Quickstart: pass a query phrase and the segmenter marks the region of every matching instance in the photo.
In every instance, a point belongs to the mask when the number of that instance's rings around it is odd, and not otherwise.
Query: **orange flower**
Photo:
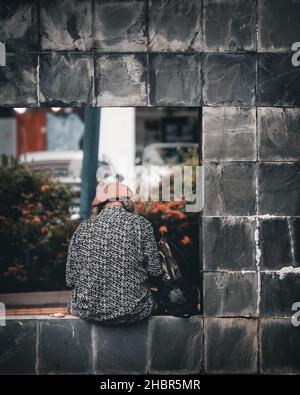
[[[32,222],[36,224],[40,224],[41,220],[39,216],[35,215],[32,220]]]
[[[182,244],[187,245],[191,243],[192,242],[190,238],[190,237],[185,235],[181,241]]]
[[[44,192],[48,192],[50,189],[50,185],[46,184],[44,185],[42,185],[41,190]]]
[[[164,234],[168,232],[168,230],[167,226],[163,225],[162,224],[159,228],[159,232],[162,234]]]
[[[165,214],[167,218],[174,217],[176,217],[180,219],[186,219],[186,214],[185,214],[179,210],[171,209],[170,209],[166,211],[166,214]]]
[[[48,228],[47,226],[43,226],[41,229],[41,233],[45,234],[46,233],[47,233],[49,229]]]

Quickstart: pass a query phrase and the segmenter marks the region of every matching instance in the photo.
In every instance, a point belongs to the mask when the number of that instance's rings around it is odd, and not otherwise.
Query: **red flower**
[[[24,216],[28,216],[30,213],[30,211],[26,209],[23,209],[22,212],[23,217]]]
[[[163,225],[162,224],[159,228],[159,232],[162,234],[164,234],[168,232],[168,230],[167,226]]]
[[[48,192],[50,189],[50,185],[49,184],[45,184],[44,186],[43,184],[41,188],[42,192]]]
[[[187,245],[191,243],[192,242],[190,238],[190,237],[185,235],[181,241],[182,244]]]
[[[41,220],[39,216],[35,215],[32,220],[33,223],[36,224],[40,224]]]

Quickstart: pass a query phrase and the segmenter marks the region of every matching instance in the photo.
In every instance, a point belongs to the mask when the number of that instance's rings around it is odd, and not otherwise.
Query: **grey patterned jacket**
[[[143,217],[129,212],[122,206],[106,206],[97,217],[83,221],[78,227],[72,237],[69,249],[66,270],[66,278],[67,286],[73,287],[72,296],[72,309],[76,315],[82,318],[102,322],[129,322],[144,319],[151,314],[153,303],[152,296],[148,286],[149,276],[162,276],[158,250],[151,223]]]

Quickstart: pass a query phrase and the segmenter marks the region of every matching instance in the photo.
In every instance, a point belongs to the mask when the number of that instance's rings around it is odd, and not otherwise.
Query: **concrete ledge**
[[[203,370],[202,363],[202,355],[203,321],[202,317],[192,317],[187,319],[173,317],[152,317],[148,320],[134,325],[120,326],[105,326],[93,324],[71,316],[61,319],[44,316],[13,316],[7,318],[6,327],[0,327],[0,374],[139,374],[156,372],[185,374],[192,373],[199,373]]]
[[[69,302],[71,298],[71,290],[67,290],[63,291],[36,292],[9,293],[0,293],[0,301],[8,308],[18,307],[19,308],[40,307],[55,306],[57,307],[62,306],[66,306]]]
[[[60,319],[43,316],[19,316],[8,318],[4,327],[0,327],[0,374],[164,374],[204,374],[229,374],[236,373],[251,374],[264,373],[295,374],[300,372],[299,346],[300,342],[300,327],[293,327],[289,319],[228,318],[192,317],[187,319],[174,317],[152,317],[147,321],[128,326],[108,326],[92,324],[71,316]]]

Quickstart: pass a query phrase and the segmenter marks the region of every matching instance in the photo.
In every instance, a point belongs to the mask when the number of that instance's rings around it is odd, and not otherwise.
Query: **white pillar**
[[[108,162],[114,167],[115,171],[124,177],[124,182],[128,184],[128,186],[132,187],[132,181],[129,176],[135,165],[135,108],[131,107],[121,108],[113,107],[115,108],[102,108],[101,113],[100,133],[99,156],[100,159]]]

